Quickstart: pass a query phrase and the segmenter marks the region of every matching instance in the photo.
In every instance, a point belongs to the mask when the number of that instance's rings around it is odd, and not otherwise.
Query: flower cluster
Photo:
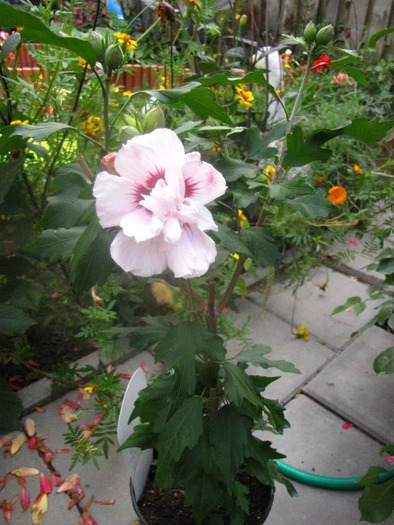
[[[320,57],[320,58],[314,61],[312,65],[311,71],[315,73],[323,71],[331,68],[330,63],[332,61],[330,57],[328,55],[324,54]]]

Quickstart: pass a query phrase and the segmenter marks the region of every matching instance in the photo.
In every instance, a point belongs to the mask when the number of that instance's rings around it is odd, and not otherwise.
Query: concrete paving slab
[[[394,441],[394,405],[392,401],[394,397],[394,382],[392,376],[375,373],[373,369],[373,361],[381,352],[394,345],[394,335],[378,327],[372,327],[355,340],[344,352],[333,361],[314,379],[306,386],[305,391],[326,406],[340,414],[385,444]]]
[[[283,360],[291,362],[302,374],[285,373],[275,368],[264,369],[260,367],[250,366],[248,370],[253,374],[265,375],[270,377],[281,376],[278,380],[271,384],[266,390],[267,396],[285,403],[290,399],[327,363],[337,354],[312,338],[308,341],[296,337],[292,332],[290,325],[269,312],[265,314],[264,319],[261,318],[261,307],[247,300],[237,301],[241,313],[237,317],[237,322],[249,320],[246,335],[252,339],[254,343],[266,345],[272,347],[272,352],[266,356],[270,361]],[[241,349],[233,340],[229,345],[229,355],[235,355]]]
[[[107,524],[128,525],[134,525],[136,516],[132,508],[129,490],[129,473],[122,454],[116,452],[118,445],[114,436],[115,446],[110,447],[108,461],[104,458],[98,460],[100,469],[96,469],[92,462],[83,465],[79,463],[71,472],[69,471],[72,461],[71,455],[57,453],[53,462],[55,467],[65,478],[72,473],[80,474],[82,490],[86,493],[82,505],[86,504],[92,495],[96,501],[116,500],[114,505],[105,505],[93,504],[89,510],[99,525]],[[67,398],[74,401],[77,395],[76,391],[72,391],[56,401],[47,404],[43,413],[35,412],[29,415],[35,421],[37,433],[42,436],[47,436],[45,443],[53,451],[65,447],[63,435],[67,431],[67,427],[58,414],[57,405]],[[48,512],[44,522],[50,525],[61,523],[77,524],[80,520],[76,509],[68,510],[69,498],[63,494],[57,494],[54,492],[48,496]],[[9,471],[21,466],[35,467],[47,475],[49,474],[45,465],[35,452],[33,454],[25,444],[20,451],[13,457],[7,457],[1,468],[2,475]],[[131,374],[140,366],[142,359],[150,370],[154,368],[153,356],[148,352],[142,352],[117,367],[117,371]],[[31,523],[31,512],[22,513],[18,503],[11,522],[22,525]],[[1,494],[2,499],[11,500],[19,491],[16,483],[9,483]],[[39,477],[28,478],[28,489],[33,499],[39,492]],[[81,414],[79,420],[82,424],[92,418],[88,414]]]
[[[300,395],[287,404],[285,414],[291,426],[280,436],[270,437],[266,434],[258,434],[261,438],[270,440],[279,451],[287,455],[284,462],[299,469],[320,475],[334,477],[349,477],[362,476],[371,465],[386,466],[379,455],[380,445],[353,426],[346,430],[342,428],[343,420],[304,395]],[[361,520],[358,508],[358,499],[361,495],[361,491],[336,491],[319,488],[294,482],[299,497],[291,498],[285,489],[278,485],[272,510],[265,525],[303,524],[308,525],[331,525],[335,523],[342,525],[356,525]]]
[[[319,267],[307,282],[299,288],[296,294],[283,283],[275,283],[271,291],[267,306],[267,310],[289,323],[294,322],[294,326],[305,325],[313,336],[323,344],[339,351],[348,343],[352,333],[359,329],[376,315],[376,309],[380,301],[369,301],[365,310],[358,317],[351,311],[342,312],[334,316],[331,315],[335,308],[345,303],[349,297],[356,296],[366,299],[368,286],[351,277],[324,267]],[[257,302],[261,301],[261,295],[257,291],[251,292],[251,298]]]

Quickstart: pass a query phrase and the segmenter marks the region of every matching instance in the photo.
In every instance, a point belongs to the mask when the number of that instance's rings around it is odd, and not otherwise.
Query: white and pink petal
[[[226,182],[222,174],[215,169],[211,164],[201,161],[194,152],[186,155],[183,171],[185,182],[185,198],[190,198],[201,204],[207,204],[225,193],[227,187]]]
[[[124,216],[134,210],[139,205],[133,198],[133,184],[128,180],[117,176],[111,175],[106,172],[102,172],[97,175],[93,188],[93,195],[96,200],[96,210],[101,226],[105,228],[110,227],[119,226],[121,221]]]

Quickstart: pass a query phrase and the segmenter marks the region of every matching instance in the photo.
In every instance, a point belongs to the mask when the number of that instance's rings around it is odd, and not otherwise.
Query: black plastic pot
[[[141,512],[139,508],[134,489],[133,484],[132,478],[130,478],[130,491],[133,507],[137,515],[141,525],[150,525],[145,519]],[[270,487],[270,495],[269,502],[266,509],[265,513],[256,525],[260,525],[264,524],[271,510],[273,502],[274,496],[274,490]]]

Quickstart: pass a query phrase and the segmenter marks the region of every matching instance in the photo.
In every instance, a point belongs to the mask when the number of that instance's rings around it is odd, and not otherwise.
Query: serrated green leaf
[[[374,360],[373,367],[376,373],[390,374],[394,373],[394,347],[390,347],[383,352]]]
[[[10,136],[18,135],[24,139],[32,138],[38,142],[42,141],[46,138],[52,134],[65,129],[76,129],[68,125],[58,122],[44,122],[34,125],[24,124],[13,125],[13,131]]]
[[[206,518],[212,516],[212,511],[223,504],[222,490],[217,481],[211,475],[204,472],[202,472],[192,480],[189,485],[186,485],[185,496],[185,506],[191,506],[193,510],[193,515],[197,523],[201,523]]]
[[[247,364],[252,364],[256,366],[260,366],[265,369],[272,368],[276,368],[284,372],[300,374],[301,373],[292,363],[282,360],[272,361],[265,358],[264,356],[272,351],[272,349],[266,345],[258,344],[249,349],[242,351],[233,358],[238,362],[241,362]]]
[[[243,451],[246,444],[253,425],[252,419],[241,415],[232,405],[224,405],[217,413],[211,422],[210,435],[210,440],[215,450],[215,466],[222,474],[221,478],[226,485],[228,491],[230,491],[234,477],[239,467],[244,461],[244,456]]]
[[[224,362],[223,366],[225,373],[225,378],[223,384],[225,394],[231,402],[240,407],[245,399],[255,406],[261,406],[262,402],[254,387],[253,382],[244,370],[237,366],[229,362]]]
[[[364,490],[364,494],[360,497],[358,505],[361,515],[361,520],[371,523],[379,523],[388,519],[392,515],[394,508],[394,477],[393,477],[387,481],[377,485],[368,485]]]
[[[17,47],[21,40],[21,36],[19,32],[15,32],[10,35],[4,40],[3,40],[0,53],[0,60],[2,61],[6,59],[15,49]]]
[[[311,195],[315,193],[315,188],[306,182],[305,178],[301,175],[297,175],[297,176],[289,180],[285,180],[284,182],[269,185],[269,190],[271,198],[276,200],[293,199],[298,196]]]
[[[7,162],[0,162],[0,203],[3,202],[15,179],[18,174],[23,167],[24,158],[22,157],[16,160]]]
[[[20,430],[22,427],[20,419],[21,415],[22,415],[23,405],[16,392],[13,391],[9,383],[4,378],[0,377],[0,433],[7,433],[16,430]]]
[[[268,267],[270,266],[277,267],[281,259],[281,255],[278,246],[278,242],[273,237],[271,233],[268,229],[261,227],[250,227],[240,231],[240,238],[253,255],[253,256],[262,267]]]
[[[344,132],[344,128],[340,128],[332,130],[328,129],[321,129],[317,130],[304,140],[304,137],[302,129],[300,125],[296,125],[287,137],[287,151],[283,166],[284,165],[285,169],[292,167],[299,167],[310,163],[317,160],[324,161],[328,160],[332,153],[327,149],[322,149],[322,145],[333,138],[340,135]]]
[[[371,145],[375,145],[386,136],[388,132],[394,125],[394,120],[370,120],[366,117],[361,117],[361,118],[353,120],[352,123],[344,127],[343,132],[344,134]]]
[[[38,253],[41,257],[46,258],[51,261],[62,260],[71,257],[74,248],[86,227],[81,226],[77,226],[69,229],[61,228],[54,230],[44,230],[39,236],[27,249],[29,252]]]
[[[224,225],[220,224],[217,232],[212,235],[219,240],[224,247],[232,253],[236,253],[245,255],[253,258],[253,253],[245,245],[240,239],[239,235],[228,227]]]
[[[6,20],[9,27],[23,27],[21,35],[23,40],[38,43],[43,43],[66,49],[85,59],[92,68],[95,67],[96,57],[92,47],[88,41],[72,37],[61,36],[51,31],[47,26],[40,18],[20,9],[15,8],[5,3],[0,3],[0,20]]]
[[[335,212],[336,208],[327,198],[326,194],[322,188],[318,188],[314,194],[292,199],[285,199],[284,202],[290,207],[302,213],[306,216],[313,220],[326,217]]]
[[[0,304],[0,334],[5,335],[11,335],[17,333],[22,333],[28,328],[36,323],[35,321],[21,310],[10,305],[4,304]]]
[[[353,296],[347,299],[347,300],[344,304],[339,306],[335,308],[331,314],[331,315],[335,315],[343,311],[356,309],[356,311],[360,311],[360,312],[364,310],[366,306],[361,297],[357,296]],[[362,305],[363,303],[364,307],[360,305]]]
[[[68,173],[66,174],[59,174],[54,181],[54,188],[59,191],[54,195],[48,197],[48,203],[44,211],[42,220],[43,226],[47,229],[65,228],[68,229],[74,226],[93,202],[85,199],[80,199],[79,197],[83,190],[87,188],[88,182],[82,178],[78,173]]]
[[[261,137],[260,130],[255,127],[251,127],[248,134],[246,157],[253,159],[273,158],[277,151],[277,148],[268,147],[273,142],[281,139],[284,137],[287,125],[287,121],[281,121],[274,125],[272,129],[265,135]]]
[[[233,123],[231,119],[221,106],[214,101],[215,95],[212,90],[201,86],[200,88],[194,89],[186,93],[181,96],[181,101],[185,103],[198,117],[205,119],[212,118],[231,126]]]
[[[222,173],[225,178],[227,182],[234,182],[243,177],[248,178],[254,178],[258,173],[258,167],[253,164],[247,163],[243,161],[238,159],[223,158],[218,160],[215,164],[216,169]]]
[[[158,468],[156,474],[156,480],[159,485],[166,488],[171,481],[170,468],[172,463],[178,461],[185,449],[192,449],[197,443],[203,431],[203,409],[201,397],[191,397],[185,399],[178,410],[174,413],[170,419],[164,426],[157,442],[158,460]]]

